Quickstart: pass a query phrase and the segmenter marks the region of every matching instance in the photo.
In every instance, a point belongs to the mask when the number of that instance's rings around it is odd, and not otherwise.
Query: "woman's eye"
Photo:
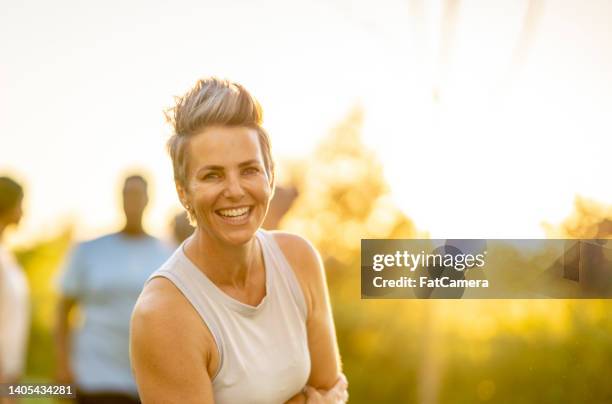
[[[202,178],[204,180],[211,180],[220,178],[220,175],[217,173],[207,173],[209,174],[205,174]]]
[[[259,169],[255,167],[248,167],[243,170],[243,174],[249,175],[251,174],[255,174],[259,172]]]

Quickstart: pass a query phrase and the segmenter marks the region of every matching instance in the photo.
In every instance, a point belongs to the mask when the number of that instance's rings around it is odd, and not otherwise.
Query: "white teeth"
[[[227,217],[234,217],[241,216],[245,214],[249,211],[249,207],[245,207],[241,208],[235,209],[230,209],[220,210],[218,211],[220,215]]]

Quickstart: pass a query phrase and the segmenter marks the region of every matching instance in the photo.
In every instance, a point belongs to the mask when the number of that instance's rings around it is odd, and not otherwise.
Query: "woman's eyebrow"
[[[200,167],[197,171],[197,173],[199,173],[206,170],[217,171],[223,171],[224,169],[224,167],[223,166],[215,165],[205,165],[207,166]]]
[[[260,164],[259,160],[255,159],[251,159],[249,160],[248,160],[239,164],[239,167],[241,167],[256,164]]]
[[[224,166],[216,165],[207,165],[200,167],[197,171],[198,173],[205,170],[218,171],[223,171],[225,170]],[[256,159],[252,159],[239,163],[238,167],[242,167],[256,164],[259,165],[260,161]]]

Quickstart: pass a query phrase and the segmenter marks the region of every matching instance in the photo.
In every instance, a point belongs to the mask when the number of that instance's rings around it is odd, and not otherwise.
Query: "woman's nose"
[[[226,184],[224,192],[224,196],[228,198],[234,199],[238,199],[242,197],[245,193],[239,178],[235,176],[228,176],[226,180]]]

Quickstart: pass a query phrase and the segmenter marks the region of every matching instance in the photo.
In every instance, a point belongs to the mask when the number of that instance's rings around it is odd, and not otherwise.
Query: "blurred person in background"
[[[129,324],[131,312],[146,280],[168,257],[171,252],[170,247],[147,233],[143,227],[143,215],[149,200],[146,181],[141,175],[132,175],[125,179],[122,192],[125,225],[121,231],[79,244],[73,250],[60,280],[60,295],[56,333],[57,357],[56,377],[58,382],[75,382],[77,389],[77,403],[139,403],[137,389],[130,369],[129,356]],[[85,317],[81,328],[70,330],[69,314],[76,305]]]
[[[603,220],[598,224],[597,234],[597,237],[603,239],[612,238],[612,219],[607,218]]]
[[[261,230],[273,193],[275,176],[268,135],[261,126],[262,114],[260,105],[241,85],[211,77],[200,81],[177,104],[170,114],[175,131],[168,143],[179,198],[196,227],[194,234],[183,242],[171,257],[148,281],[137,303],[132,319],[130,355],[141,398],[145,403],[231,403],[344,403],[348,399],[347,382],[342,374],[335,331],[324,272],[319,255],[309,243],[297,235]]]
[[[180,245],[183,241],[193,234],[194,228],[189,221],[187,213],[183,211],[177,214],[173,217],[172,226],[172,237],[175,247]]]
[[[17,383],[23,375],[30,320],[29,289],[26,277],[22,269],[18,264],[14,257],[2,243],[3,234],[7,227],[18,225],[22,217],[23,188],[16,182],[9,177],[0,177],[0,383]],[[0,397],[0,402],[10,402],[7,398],[3,401]]]
[[[282,220],[291,207],[298,196],[298,190],[294,187],[287,187],[275,186],[274,194],[270,203],[269,209],[263,222],[262,227],[267,230],[272,230],[279,229]]]

